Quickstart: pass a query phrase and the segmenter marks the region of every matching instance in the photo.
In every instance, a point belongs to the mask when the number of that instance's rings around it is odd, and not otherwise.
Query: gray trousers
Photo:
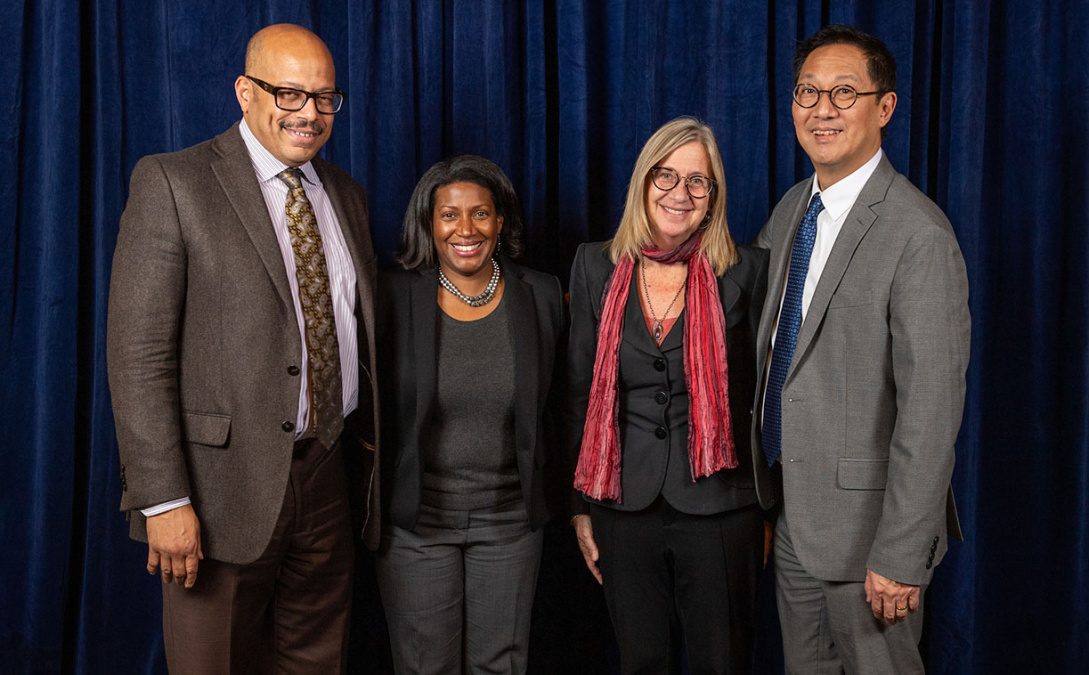
[[[531,615],[543,540],[543,531],[531,532],[522,500],[500,508],[471,511],[447,511],[421,505],[417,526],[411,531],[386,523],[377,560],[377,573],[383,605],[389,627],[394,665],[397,674],[524,673],[527,667]]]
[[[807,573],[795,554],[784,509],[780,514],[776,525],[774,549],[777,602],[783,639],[786,673],[802,675],[851,675],[924,673],[924,669],[918,647],[923,625],[923,595],[926,589],[921,587],[919,609],[905,621],[890,626],[874,617],[865,596],[864,582],[830,582],[814,578]]]

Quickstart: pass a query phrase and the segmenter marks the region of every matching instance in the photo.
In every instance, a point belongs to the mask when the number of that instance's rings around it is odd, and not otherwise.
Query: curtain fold
[[[470,151],[494,159],[511,176],[525,211],[527,261],[564,279],[578,243],[609,237],[617,225],[635,156],[654,129],[679,114],[695,114],[715,128],[725,164],[731,229],[739,243],[751,241],[784,191],[813,170],[794,138],[791,110],[792,60],[796,42],[828,22],[852,23],[884,39],[898,61],[898,102],[884,147],[891,162],[947,211],[968,265],[973,334],[967,398],[953,481],[967,540],[952,544],[931,585],[924,650],[931,673],[1089,672],[1089,163],[1089,5],[1058,0],[1010,0],[1001,3],[916,0],[667,3],[650,0],[264,0],[244,6],[220,2],[22,1],[0,6],[0,98],[9,123],[1,130],[0,215],[0,407],[7,421],[0,461],[0,672],[163,673],[159,582],[145,573],[146,548],[127,539],[104,358],[104,338],[111,258],[132,167],[142,155],[177,150],[212,137],[241,117],[233,91],[249,36],[263,25],[288,21],[312,27],[330,46],[347,99],[324,154],[368,187],[375,247],[385,265],[397,248],[404,209],[418,176],[443,156]],[[616,672],[608,620],[565,522],[550,525],[534,620],[532,672]],[[388,663],[367,554],[361,554],[352,647],[353,672],[381,671]],[[776,672],[775,636],[761,635],[758,673]],[[774,632],[774,617],[764,616],[761,631]]]

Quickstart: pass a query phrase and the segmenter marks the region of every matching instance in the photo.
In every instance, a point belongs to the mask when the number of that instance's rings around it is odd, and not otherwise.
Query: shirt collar
[[[274,178],[288,166],[279,160],[263,146],[248,127],[245,118],[240,121],[239,129],[259,181],[266,182]],[[311,161],[299,166],[306,181],[312,184],[321,186],[321,182]]]
[[[822,203],[829,216],[834,220],[839,220],[850,210],[865,185],[876,169],[884,152],[879,148],[873,157],[852,173],[823,191],[819,187],[815,173],[812,180],[811,195],[820,194]]]

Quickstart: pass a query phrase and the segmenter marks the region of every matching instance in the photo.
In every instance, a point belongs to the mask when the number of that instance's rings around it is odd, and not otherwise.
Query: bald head
[[[236,95],[248,127],[265,148],[287,166],[299,166],[311,160],[328,139],[334,115],[318,112],[313,99],[307,99],[303,108],[297,111],[282,111],[276,104],[276,97],[268,88],[290,88],[311,94],[334,91],[335,87],[335,68],[330,51],[319,37],[305,27],[289,24],[277,24],[261,29],[249,41],[246,52],[245,74],[237,79],[235,85]]]
[[[325,57],[332,66],[332,57],[325,43],[313,32],[301,26],[290,24],[277,24],[263,28],[253,35],[247,45],[245,57],[245,73],[259,77],[258,71],[268,66],[269,58],[275,60],[277,55],[299,51],[308,51],[312,57]]]

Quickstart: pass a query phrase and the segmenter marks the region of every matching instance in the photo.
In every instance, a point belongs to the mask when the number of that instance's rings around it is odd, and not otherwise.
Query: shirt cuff
[[[162,514],[168,511],[176,509],[191,503],[190,497],[184,497],[178,499],[172,500],[155,506],[140,510],[145,517],[150,517]]]

